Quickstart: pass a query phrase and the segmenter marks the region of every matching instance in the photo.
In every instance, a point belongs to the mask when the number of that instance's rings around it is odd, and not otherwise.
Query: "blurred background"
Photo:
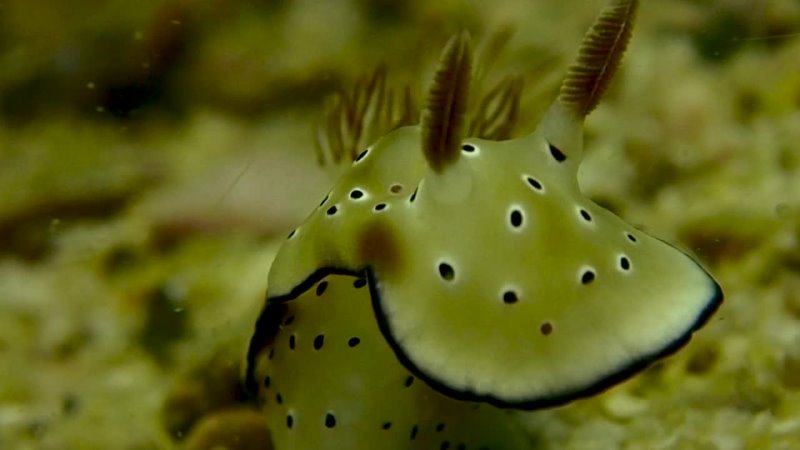
[[[529,133],[551,99],[585,32],[604,4],[602,0],[395,1],[387,0],[225,0],[99,1],[0,0],[0,449],[115,449],[214,448],[208,418],[243,426],[259,420],[229,413],[249,409],[237,383],[238,363],[263,298],[270,261],[282,238],[310,212],[329,187],[340,168],[318,164],[313,138],[327,99],[383,62],[392,86],[409,86],[417,97],[424,90],[439,51],[450,34],[468,28],[479,46],[501,35],[509,38],[485,75],[490,82],[512,74],[525,82],[516,134]],[[531,435],[541,449],[800,449],[800,153],[800,3],[796,0],[643,0],[631,47],[607,98],[588,120],[581,186],[595,200],[643,229],[692,251],[718,277],[727,303],[687,349],[633,380],[594,399],[530,416]]]

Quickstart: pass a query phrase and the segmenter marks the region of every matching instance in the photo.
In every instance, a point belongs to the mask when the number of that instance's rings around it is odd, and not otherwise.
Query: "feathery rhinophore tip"
[[[457,160],[466,127],[466,116],[472,65],[472,58],[469,34],[464,31],[449,40],[443,52],[429,93],[421,124],[422,132],[422,149],[429,166],[438,173]]]
[[[606,8],[585,36],[580,48],[578,57],[569,69],[566,77],[561,86],[558,100],[565,108],[579,117],[585,117],[595,108],[616,71],[631,35],[635,15],[638,5],[638,0],[617,0]]]

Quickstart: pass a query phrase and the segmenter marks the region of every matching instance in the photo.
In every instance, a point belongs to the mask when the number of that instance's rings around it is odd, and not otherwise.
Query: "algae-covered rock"
[[[220,411],[205,417],[196,425],[187,439],[185,446],[186,450],[273,450],[270,439],[270,435],[268,431],[262,414],[258,410],[247,408],[240,408]]]

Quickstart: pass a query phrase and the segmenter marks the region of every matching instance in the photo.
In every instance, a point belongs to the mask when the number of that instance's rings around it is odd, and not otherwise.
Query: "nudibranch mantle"
[[[303,224],[292,232],[276,256],[269,275],[270,297],[293,298],[318,279],[325,272],[337,272],[356,273],[364,270],[367,265],[363,253],[369,251],[365,237],[367,226],[378,227],[385,226],[384,237],[394,234],[391,218],[398,209],[404,206],[425,173],[427,167],[420,151],[407,151],[419,146],[419,126],[401,128],[390,133],[359,154],[348,171],[341,177],[315,210]],[[387,252],[384,247],[380,252]]]
[[[454,396],[519,406],[555,404],[596,391],[679,346],[714,310],[721,296],[718,285],[690,258],[670,245],[639,231],[584,197],[578,189],[575,165],[565,165],[556,158],[559,151],[538,132],[521,139],[499,142],[465,139],[458,169],[441,176],[428,174],[419,144],[419,127],[406,127],[393,132],[366,151],[306,222],[297,229],[278,254],[270,274],[270,289],[275,298],[293,298],[293,289],[326,272],[368,272],[377,316],[384,332],[410,370]],[[450,176],[464,179],[451,183],[461,187],[456,196],[434,190]],[[372,242],[364,242],[371,228],[384,234]],[[383,244],[391,247],[367,252],[363,246]]]
[[[441,393],[457,399],[491,403],[495,406],[528,409],[559,405],[603,390],[680,348],[720,305],[723,296],[719,285],[698,263],[681,251],[630,226],[581,194],[576,177],[582,151],[581,132],[583,118],[594,107],[613,73],[627,41],[637,1],[616,0],[607,9],[584,40],[576,69],[571,69],[556,100],[532,135],[500,142],[462,137],[443,112],[459,116],[459,108],[435,89],[454,67],[469,68],[468,39],[460,35],[448,44],[428,105],[428,117],[421,125],[397,129],[361,153],[307,221],[293,231],[275,259],[269,277],[268,307],[293,301],[331,273],[367,277],[372,307],[380,332],[405,368]],[[428,139],[432,131],[451,134],[446,139]],[[431,142],[441,142],[442,148],[431,149]],[[468,85],[450,89],[468,92]]]

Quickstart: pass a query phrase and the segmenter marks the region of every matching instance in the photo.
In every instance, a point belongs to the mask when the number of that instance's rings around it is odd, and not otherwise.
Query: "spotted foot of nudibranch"
[[[294,300],[286,303],[279,331],[270,345],[261,350],[256,366],[259,394],[276,450],[336,449],[435,450],[492,450],[528,448],[526,435],[518,425],[512,413],[489,405],[458,401],[442,395],[409,373],[400,363],[381,334],[375,320],[365,279],[342,275],[329,275]]]

